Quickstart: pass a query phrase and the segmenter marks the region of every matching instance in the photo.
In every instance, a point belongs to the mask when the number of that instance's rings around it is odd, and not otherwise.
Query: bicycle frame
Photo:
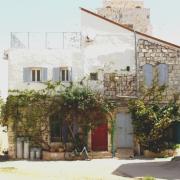
[[[65,160],[74,160],[76,156],[77,157],[80,157],[81,156],[85,161],[86,159],[89,160],[88,153],[88,152],[85,146],[84,146],[81,152],[77,152],[79,151],[75,148],[72,152],[65,152],[64,156]]]

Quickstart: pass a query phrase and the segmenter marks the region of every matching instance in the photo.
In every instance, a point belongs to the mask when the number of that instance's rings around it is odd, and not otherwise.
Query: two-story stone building
[[[115,100],[119,102],[119,106],[116,113],[116,128],[115,147],[120,157],[133,155],[136,148],[134,141],[132,123],[131,117],[128,111],[127,101],[131,98],[137,98],[140,84],[144,81],[147,86],[151,86],[153,75],[156,68],[158,71],[158,83],[168,85],[167,100],[172,97],[174,93],[180,92],[180,46],[162,40],[134,30],[97,14],[88,10],[81,8],[81,20],[82,26],[81,33],[64,33],[60,34],[63,40],[62,43],[51,41],[47,37],[51,35],[46,33],[46,48],[31,48],[30,34],[28,34],[26,43],[20,41],[16,34],[12,34],[12,46],[8,53],[9,89],[40,89],[44,87],[43,82],[48,80],[57,81],[61,81],[67,85],[70,81],[77,82],[85,77],[89,77],[88,83],[94,88],[99,90],[111,100]],[[110,136],[106,127],[98,127],[94,133],[89,135],[89,146],[92,151],[111,151]],[[13,131],[9,130],[9,154],[11,158],[16,158],[16,146],[13,140]],[[54,143],[50,133],[48,140],[50,145]],[[55,45],[62,48],[56,49],[53,48]]]

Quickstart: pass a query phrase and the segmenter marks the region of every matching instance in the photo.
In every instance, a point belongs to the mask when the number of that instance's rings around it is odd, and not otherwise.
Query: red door
[[[95,129],[92,133],[92,150],[95,151],[107,151],[108,141],[108,135],[107,124],[104,124],[100,126]]]

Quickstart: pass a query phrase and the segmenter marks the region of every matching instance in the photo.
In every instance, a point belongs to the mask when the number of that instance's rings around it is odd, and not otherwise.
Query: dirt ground
[[[84,161],[24,161],[14,161],[0,162],[0,180],[127,180],[134,179],[138,177],[149,176],[153,176],[157,178],[157,179],[180,180],[180,163],[176,162],[170,163],[170,159],[143,160],[141,159],[128,160],[108,159],[96,159],[98,160]]]

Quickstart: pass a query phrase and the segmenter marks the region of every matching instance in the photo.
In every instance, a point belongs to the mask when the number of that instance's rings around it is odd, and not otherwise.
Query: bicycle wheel
[[[73,159],[73,157],[72,152],[65,152],[64,155],[64,159],[68,161],[72,161]]]

